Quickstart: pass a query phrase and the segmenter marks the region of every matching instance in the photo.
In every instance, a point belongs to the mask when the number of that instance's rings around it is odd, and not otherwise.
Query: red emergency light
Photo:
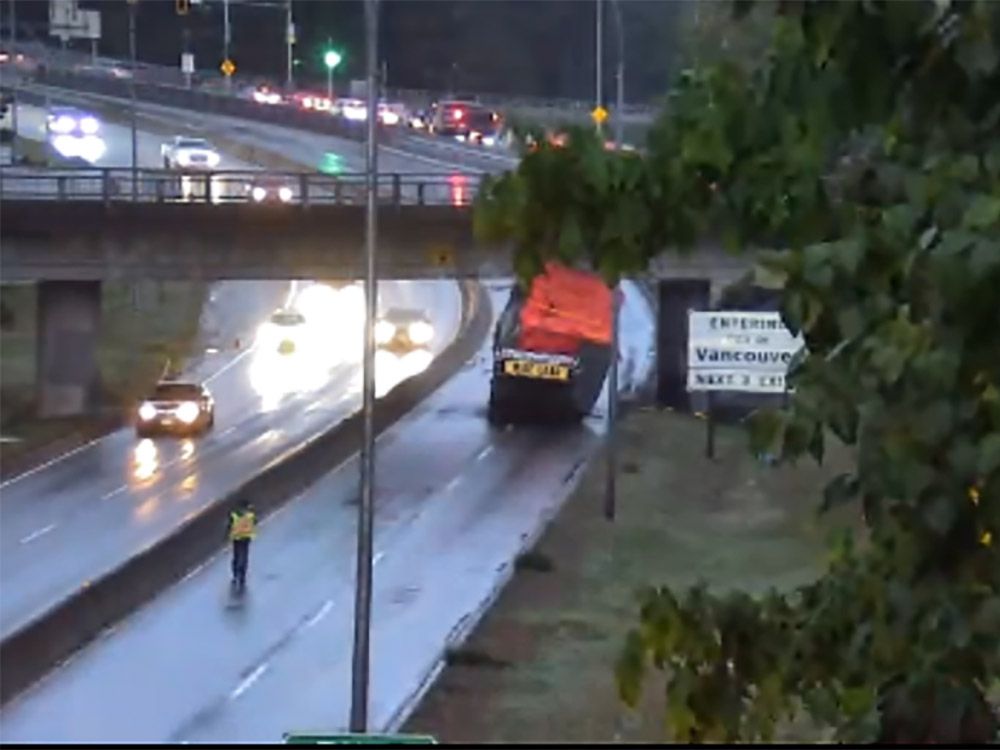
[[[464,111],[461,109],[455,109],[452,116],[454,120],[461,120],[464,115]]]

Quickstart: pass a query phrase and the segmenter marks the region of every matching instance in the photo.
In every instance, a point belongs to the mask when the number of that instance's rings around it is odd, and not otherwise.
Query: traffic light
[[[187,15],[190,10],[190,0],[175,0],[176,7],[176,11],[178,15]]]
[[[324,52],[324,62],[327,68],[331,70],[337,67],[342,60],[342,55],[335,50],[330,49]]]

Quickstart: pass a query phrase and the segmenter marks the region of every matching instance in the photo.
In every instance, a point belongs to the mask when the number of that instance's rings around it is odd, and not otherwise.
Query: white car
[[[204,139],[185,136],[176,136],[171,142],[161,145],[161,153],[164,169],[213,169],[219,165],[221,157],[214,147]]]

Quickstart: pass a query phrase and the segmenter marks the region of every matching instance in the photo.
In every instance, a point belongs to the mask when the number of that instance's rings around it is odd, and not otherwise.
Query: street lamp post
[[[293,24],[292,9],[292,0],[286,0],[286,91],[290,93],[293,89],[293,45],[295,42],[295,29]]]
[[[223,0],[224,40],[224,48],[223,57],[224,61],[230,59],[231,28],[230,23],[229,0]],[[225,84],[227,93],[231,91],[231,87],[232,75],[225,75]]]
[[[596,28],[595,51],[595,106],[600,108],[603,104],[603,0],[596,0]],[[602,130],[602,123],[597,119],[596,127],[599,134]]]
[[[621,149],[623,142],[624,112],[624,87],[625,65],[624,30],[620,4],[620,0],[612,0],[617,30],[617,41],[618,55],[616,77],[616,106],[614,118],[615,132],[615,139],[618,149]]]
[[[12,77],[13,83],[13,100],[11,104],[12,132],[12,137],[10,145],[10,160],[12,165],[17,165],[17,151],[19,127],[18,107],[19,107],[18,97],[19,79],[18,74],[15,73]],[[10,53],[16,61],[16,47],[17,43],[16,30],[16,9],[15,0],[10,0]]]
[[[136,20],[137,0],[129,0],[128,6],[129,14],[130,88],[130,126],[131,148],[131,169],[132,173],[131,186],[132,201],[136,201],[138,194],[138,163],[136,97],[135,87],[136,65],[137,54],[136,49]]]
[[[361,496],[359,504],[352,674],[352,694],[350,714],[350,731],[356,733],[367,732],[370,659],[370,636],[373,562],[372,557],[373,539],[375,446],[374,441],[374,325],[377,307],[376,247],[377,151],[376,134],[377,94],[377,48],[378,0],[365,0],[367,97],[366,142],[366,183],[367,187],[365,289],[366,307],[363,376],[363,440],[361,448],[360,483]]]
[[[333,72],[342,60],[341,54],[334,49],[328,49],[324,55],[324,63],[327,69],[327,92],[328,98],[332,103],[333,97]]]

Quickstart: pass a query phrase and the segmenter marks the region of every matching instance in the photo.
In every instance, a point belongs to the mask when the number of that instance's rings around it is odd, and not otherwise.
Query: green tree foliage
[[[666,673],[666,721],[671,737],[682,740],[769,739],[780,720],[806,712],[846,740],[980,742],[998,739],[997,713],[985,697],[1000,673],[1000,117],[1000,2],[782,2],[759,8],[737,3],[733,15],[774,14],[772,46],[754,67],[723,61],[682,75],[641,156],[606,152],[592,133],[575,130],[566,148],[535,147],[514,171],[487,185],[477,207],[477,230],[483,238],[513,240],[520,274],[529,276],[545,257],[583,260],[610,278],[641,271],[662,249],[689,250],[705,240],[720,239],[733,249],[770,248],[762,263],[785,279],[782,314],[791,329],[804,333],[808,351],[790,372],[795,391],[787,410],[756,413],[750,423],[752,445],[789,461],[808,455],[820,462],[828,434],[856,448],[856,467],[827,486],[819,509],[852,504],[868,523],[863,538],[846,535],[831,548],[829,567],[818,580],[790,593],[772,592],[763,597],[653,588],[643,594],[639,625],[629,637],[617,670],[625,702],[635,702],[650,667]]]

